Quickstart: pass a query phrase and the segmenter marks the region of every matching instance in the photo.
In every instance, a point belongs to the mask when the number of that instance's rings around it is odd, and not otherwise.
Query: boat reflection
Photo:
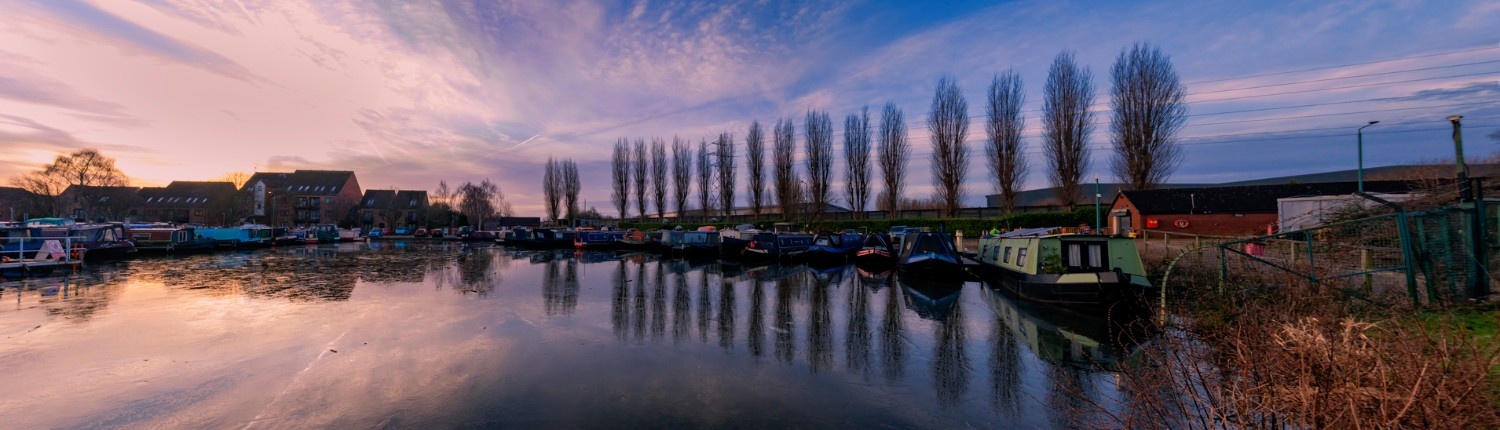
[[[1146,315],[1118,315],[1113,319],[1100,315],[1091,315],[1064,308],[1020,300],[994,288],[986,288],[982,297],[998,317],[997,323],[1003,325],[1016,341],[1024,344],[1039,358],[1047,362],[1080,369],[1118,370],[1123,362],[1136,355],[1141,345],[1154,333]]]

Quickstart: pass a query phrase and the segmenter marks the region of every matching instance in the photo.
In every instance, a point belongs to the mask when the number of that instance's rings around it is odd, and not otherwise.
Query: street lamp
[[[1101,201],[1102,195],[1100,188],[1099,176],[1097,173],[1095,178],[1096,188],[1096,196],[1095,194],[1096,202],[1096,216],[1094,233],[1098,235],[1102,228],[1102,224]]]
[[[1357,131],[1357,147],[1358,155],[1357,186],[1358,192],[1363,193],[1364,191],[1363,159],[1362,140],[1362,130],[1367,127],[1374,125],[1381,121],[1369,121],[1367,125],[1360,127]]]

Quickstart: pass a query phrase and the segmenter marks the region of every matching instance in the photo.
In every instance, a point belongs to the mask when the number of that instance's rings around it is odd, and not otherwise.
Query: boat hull
[[[982,264],[982,271],[986,284],[1006,290],[1020,299],[1071,307],[1096,309],[1124,304],[1132,306],[1144,305],[1148,289],[1132,283],[1132,275],[1116,272],[1056,274],[1030,274],[988,264]]]

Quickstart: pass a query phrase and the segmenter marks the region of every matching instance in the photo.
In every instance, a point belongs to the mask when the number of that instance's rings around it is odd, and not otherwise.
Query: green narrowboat
[[[1023,299],[1056,304],[1087,307],[1107,306],[1132,301],[1153,287],[1147,278],[1134,240],[1125,237],[1081,234],[1060,234],[1058,228],[1038,228],[1010,232],[981,239],[977,258],[989,283],[1010,290]]]

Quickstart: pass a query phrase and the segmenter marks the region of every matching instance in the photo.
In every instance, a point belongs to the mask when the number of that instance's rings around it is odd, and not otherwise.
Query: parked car
[[[433,238],[441,238],[447,235],[444,228],[436,228],[428,231],[428,235]]]
[[[394,234],[399,235],[407,235],[414,234],[414,232],[411,228],[405,227],[401,227],[403,228],[398,228],[394,230]]]
[[[412,233],[416,237],[425,237],[428,235],[428,231],[426,229],[422,228],[418,228]]]
[[[372,238],[377,238],[383,236],[383,229],[372,229],[367,233],[367,237]]]

